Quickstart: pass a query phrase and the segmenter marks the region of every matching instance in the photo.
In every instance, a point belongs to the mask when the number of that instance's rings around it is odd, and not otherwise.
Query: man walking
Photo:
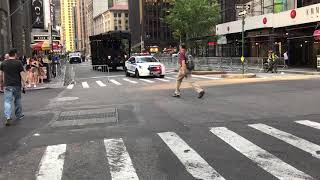
[[[17,50],[12,48],[9,52],[9,59],[4,61],[0,66],[0,85],[2,90],[4,87],[4,106],[5,124],[6,126],[10,126],[12,121],[11,117],[12,113],[12,101],[14,102],[15,108],[15,115],[18,121],[24,118],[23,111],[22,113],[21,96],[21,91],[25,86],[24,73],[24,69],[21,61],[17,60],[16,58]]]
[[[185,78],[187,81],[194,89],[198,94],[198,98],[202,98],[203,97],[205,93],[203,89],[197,84],[192,80],[192,70],[187,68],[187,64],[186,47],[185,43],[180,45],[179,58],[179,66],[180,66],[177,78],[176,87],[175,93],[174,93],[173,97],[175,97],[179,98],[181,94],[180,91],[180,87],[183,80]]]

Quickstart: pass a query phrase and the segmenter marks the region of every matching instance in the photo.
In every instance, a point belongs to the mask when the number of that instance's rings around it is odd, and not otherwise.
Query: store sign
[[[32,0],[31,8],[32,14],[32,22],[33,26],[31,27],[36,28],[42,28],[43,30],[44,26],[44,19],[43,4],[43,0]]]
[[[306,11],[305,9],[306,13],[307,16],[320,15],[320,6],[316,6],[318,7],[313,7],[307,8]]]
[[[49,40],[49,37],[47,36],[33,36],[33,40],[36,41],[40,41]],[[52,40],[59,41],[60,39],[60,37],[54,36],[53,35]]]

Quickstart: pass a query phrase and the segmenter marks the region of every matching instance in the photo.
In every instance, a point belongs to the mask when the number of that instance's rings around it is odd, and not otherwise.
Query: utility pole
[[[245,27],[244,29],[245,23],[245,18],[247,14],[247,10],[251,9],[250,8],[250,6],[243,4],[239,5],[236,5],[236,9],[240,9],[243,10],[239,13],[239,17],[240,15],[242,19],[242,53],[241,57],[242,67],[242,74],[244,74],[244,63],[245,59],[244,54],[244,50],[245,46],[244,48],[245,43],[244,45],[245,37]]]

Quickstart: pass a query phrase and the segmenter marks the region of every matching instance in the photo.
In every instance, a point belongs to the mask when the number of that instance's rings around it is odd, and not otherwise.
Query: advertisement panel
[[[32,22],[32,27],[34,28],[38,28],[43,29],[44,27],[44,17],[43,4],[43,0],[32,0],[31,3]]]

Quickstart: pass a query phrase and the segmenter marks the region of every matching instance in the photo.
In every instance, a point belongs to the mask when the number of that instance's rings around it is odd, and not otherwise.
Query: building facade
[[[61,5],[61,29],[62,35],[61,37],[64,45],[66,49],[66,51],[75,51],[76,49],[75,45],[76,45],[75,39],[76,37],[76,26],[75,22],[76,18],[76,13],[75,9],[76,5],[76,0],[62,0],[60,1]]]
[[[141,46],[145,49],[149,49],[149,47],[154,46],[159,46],[161,49],[172,46],[175,46],[179,43],[173,39],[171,30],[168,26],[164,21],[165,16],[167,15],[166,10],[173,6],[173,0],[160,0],[156,1],[152,0],[139,0],[137,3],[137,0],[129,0],[129,10],[130,24],[129,28],[132,33],[132,39],[133,47]]]
[[[289,58],[289,66],[316,67],[316,57],[320,52],[320,43],[315,39],[314,34],[315,30],[319,29],[320,13],[320,1],[318,0],[259,0],[221,0],[221,11],[222,23],[216,26],[216,32],[222,40],[218,42],[218,56],[232,56],[241,57],[241,47],[242,21],[238,15],[241,10],[236,10],[236,5],[243,4],[249,5],[248,13],[245,19],[245,38],[244,42],[245,46],[245,57],[266,57],[269,50],[273,50],[279,57],[283,57],[283,53],[287,51]]]
[[[11,31],[9,27],[10,27],[11,20],[7,18],[10,12],[9,3],[9,1],[7,0],[3,0],[1,1],[0,2],[0,56],[4,54],[8,51],[11,46]]]
[[[84,29],[85,31],[85,44],[87,51],[86,49],[86,54],[89,55],[91,54],[90,42],[89,37],[93,35],[93,0],[86,0],[84,1],[85,11],[85,16],[86,28]]]
[[[129,19],[128,4],[125,2],[119,2],[115,4],[114,5],[114,6],[110,8],[106,11],[102,13],[94,18],[94,33],[95,35],[111,31],[129,31]]]

